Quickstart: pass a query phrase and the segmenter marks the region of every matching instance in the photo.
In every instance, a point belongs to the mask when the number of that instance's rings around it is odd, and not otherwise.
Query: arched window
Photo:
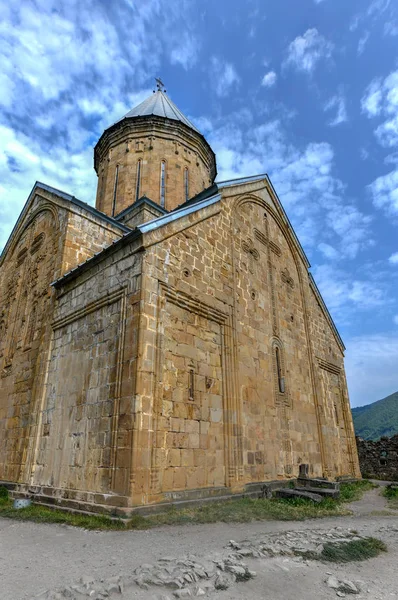
[[[185,167],[184,172],[184,187],[185,197],[185,201],[188,201],[189,197],[189,174],[188,169],[189,168]]]
[[[163,208],[165,205],[165,185],[166,169],[166,165],[165,160],[161,161],[160,182],[160,203]]]
[[[25,349],[29,349],[31,347],[34,337],[35,330],[36,326],[37,314],[37,303],[34,303],[28,318],[28,322],[26,331],[25,342]]]
[[[137,163],[136,185],[136,201],[139,199],[140,195],[140,190],[141,170],[141,165],[142,161],[140,158]]]
[[[283,394],[285,391],[285,379],[283,374],[282,365],[281,361],[280,350],[278,346],[276,346],[275,349],[275,354],[277,373],[278,384],[279,392]]]
[[[194,385],[194,370],[190,368],[189,375],[188,394],[189,399],[190,401],[194,401],[194,392],[195,394]]]
[[[272,364],[274,384],[275,396],[276,403],[283,406],[291,407],[291,396],[287,389],[285,359],[283,344],[281,340],[274,338],[272,345]]]
[[[114,186],[113,199],[112,212],[112,216],[116,215],[115,214],[116,209],[117,191],[118,181],[119,165],[116,165],[115,175]]]

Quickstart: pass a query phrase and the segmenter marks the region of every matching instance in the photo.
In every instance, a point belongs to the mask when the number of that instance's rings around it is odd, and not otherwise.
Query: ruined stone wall
[[[188,175],[188,198],[192,197],[212,184],[215,176],[215,163],[214,156],[199,134],[177,122],[154,118],[150,125],[146,120],[141,127],[138,123],[123,122],[116,131],[104,134],[96,150],[96,165],[98,180],[96,207],[109,215],[116,215],[145,195],[157,204],[163,204],[160,196],[161,178],[161,162],[165,162],[165,193],[164,208],[169,211],[187,201],[184,176],[186,168]],[[139,187],[137,196],[137,184],[139,174]]]
[[[116,254],[102,260],[98,267],[84,273],[57,292],[58,297],[52,330],[51,345],[44,397],[39,416],[40,434],[34,459],[32,484],[41,488],[44,494],[91,503],[127,506],[130,493],[130,484],[133,413],[137,344],[139,295],[141,264],[140,256],[131,252],[131,247],[124,247]]]
[[[398,481],[398,434],[390,438],[384,437],[376,441],[362,439],[357,437],[356,441],[358,452],[361,475],[367,478],[371,477],[386,480]]]

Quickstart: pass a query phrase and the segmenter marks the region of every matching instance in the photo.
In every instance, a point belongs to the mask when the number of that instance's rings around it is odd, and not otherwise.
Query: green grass
[[[348,542],[326,543],[323,548],[322,552],[317,557],[318,560],[327,562],[344,563],[358,561],[363,561],[377,556],[382,552],[387,552],[387,547],[382,541],[372,537],[368,537],[357,540],[353,540]]]
[[[59,523],[89,529],[111,530],[144,529],[166,525],[210,523],[221,522],[249,522],[255,520],[273,520],[292,521],[345,515],[350,514],[344,504],[361,497],[364,492],[374,487],[370,482],[364,481],[353,483],[341,484],[341,496],[339,500],[328,498],[323,499],[321,503],[315,505],[312,501],[301,499],[256,499],[246,498],[228,501],[212,502],[196,507],[180,509],[171,508],[162,513],[145,517],[135,514],[130,520],[114,519],[101,515],[85,515],[58,510],[34,504],[24,509],[14,509],[12,502],[0,486],[0,516],[20,520],[27,520],[36,522]]]
[[[311,518],[320,518],[330,516],[341,516],[348,513],[342,505],[330,499],[325,499],[319,504],[315,504],[310,501],[299,499],[259,499],[243,498],[243,499],[219,502],[213,502],[199,507],[180,509],[170,509],[163,513],[149,517],[150,522],[154,525],[163,525],[193,523],[236,522],[249,522],[255,520],[281,520],[285,521],[296,520],[303,520]]]
[[[340,502],[351,502],[355,501],[360,500],[362,496],[365,492],[378,487],[378,485],[371,482],[365,479],[352,483],[344,483],[340,485]]]
[[[398,487],[395,487],[387,486],[383,489],[383,493],[382,491],[383,496],[387,498],[388,502],[387,503],[389,508],[398,509]]]

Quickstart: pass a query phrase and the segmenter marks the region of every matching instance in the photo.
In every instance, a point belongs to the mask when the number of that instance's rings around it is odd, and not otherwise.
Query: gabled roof
[[[119,213],[115,215],[115,219],[119,221],[125,217],[129,213],[135,210],[144,204],[152,208],[156,209],[159,213],[163,214],[167,214],[169,212],[163,207],[153,201],[145,195],[136,200],[133,204],[128,206]]]
[[[185,216],[217,203],[221,200],[221,189],[262,180],[266,180],[277,200],[280,209],[285,219],[285,223],[299,250],[302,254],[307,269],[311,266],[269,177],[266,173],[252,176],[215,183],[178,207],[170,212],[165,211],[165,214],[136,227],[135,229],[127,228],[127,232],[120,239],[116,240],[109,246],[73,269],[51,284],[55,287],[61,285],[100,260],[127,242],[135,240],[144,234],[162,227]],[[338,342],[344,352],[345,347],[340,335],[320,292],[311,273],[308,271],[310,285],[314,292]],[[119,216],[129,211],[131,206],[121,212]],[[148,201],[148,198],[141,198],[138,202]]]
[[[80,200],[69,194],[41,182],[36,181],[32,189],[15,225],[0,255],[0,262],[3,259],[13,237],[24,217],[36,193],[41,190],[49,192],[63,199],[68,201],[77,206],[84,209],[103,221],[108,223],[119,229],[124,233],[130,232],[132,229],[113,218],[98,210],[94,207]]]
[[[154,115],[182,122],[189,127],[199,133],[200,133],[197,129],[185,116],[171,100],[162,90],[158,90],[145,100],[128,112],[120,121],[126,118]]]

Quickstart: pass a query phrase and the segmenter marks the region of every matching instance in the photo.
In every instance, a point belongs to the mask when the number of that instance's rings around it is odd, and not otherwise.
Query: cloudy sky
[[[177,0],[84,0],[22,0],[15,2],[0,0],[0,248],[4,244],[36,179],[52,185],[94,204],[96,181],[92,158],[94,145],[103,130],[152,92],[155,76],[161,75],[171,98],[206,136],[217,155],[219,180],[265,172],[269,173],[312,264],[312,271],[347,346],[346,361],[352,406],[372,402],[398,390],[398,6],[395,0]]]

